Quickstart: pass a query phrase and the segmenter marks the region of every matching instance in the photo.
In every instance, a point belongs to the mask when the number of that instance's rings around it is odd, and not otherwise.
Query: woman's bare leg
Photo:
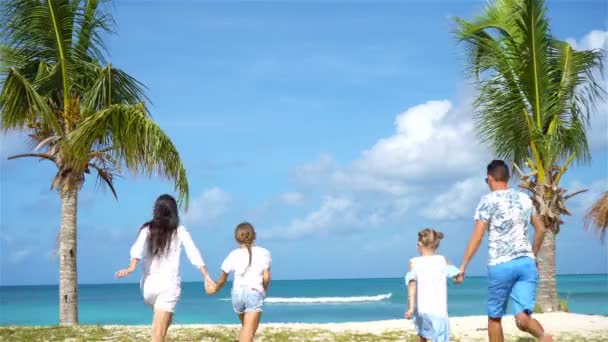
[[[152,342],[164,342],[167,332],[172,320],[173,313],[165,311],[159,309],[155,309],[153,321],[152,326]]]
[[[259,325],[261,317],[262,312],[248,312],[244,314],[243,320],[243,324],[240,333],[239,342],[252,342],[255,334]]]
[[[165,338],[166,338],[168,331],[169,328],[172,323],[173,314],[171,314],[169,320],[168,324],[166,324],[166,327],[164,333]]]

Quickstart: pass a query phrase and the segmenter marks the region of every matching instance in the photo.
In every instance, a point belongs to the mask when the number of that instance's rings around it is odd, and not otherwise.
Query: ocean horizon
[[[361,278],[353,279],[278,280],[273,280],[264,309],[263,322],[290,323],[332,323],[402,319],[407,300],[406,288],[402,278]],[[135,325],[151,323],[152,311],[143,303],[138,283],[116,284],[80,284],[79,310],[81,324],[120,325]],[[58,325],[57,285],[0,286],[0,325]],[[214,297],[205,295],[201,282],[183,282],[181,299],[176,309],[174,320],[175,324],[224,324],[239,323],[230,303],[230,283]],[[568,301],[570,312],[585,314],[608,315],[608,274],[588,274],[584,275],[561,275],[557,277],[559,296]],[[449,315],[455,316],[485,315],[486,277],[467,277],[462,286],[449,283],[448,292]]]

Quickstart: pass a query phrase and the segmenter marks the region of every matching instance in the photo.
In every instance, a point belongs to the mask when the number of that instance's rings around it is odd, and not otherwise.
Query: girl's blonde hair
[[[418,233],[418,242],[422,244],[425,247],[433,249],[437,249],[439,247],[440,241],[444,237],[443,233],[430,228],[426,228]]]
[[[251,265],[252,259],[252,246],[256,238],[256,233],[253,225],[247,222],[243,222],[238,225],[235,229],[235,239],[238,243],[246,246],[248,250],[249,256],[249,263],[247,268],[245,272],[248,270]]]

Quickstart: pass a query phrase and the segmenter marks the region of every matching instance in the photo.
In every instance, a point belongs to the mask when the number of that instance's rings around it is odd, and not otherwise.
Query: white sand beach
[[[297,323],[262,323],[255,342],[275,342],[292,341],[297,342],[322,341],[364,342],[418,341],[411,321],[401,320],[319,324]],[[56,327],[8,326],[0,327],[0,341],[150,341],[150,325],[83,325],[73,327]],[[591,342],[608,342],[608,317],[567,313],[549,313],[534,315],[554,337],[554,341]],[[238,334],[239,326],[234,324],[228,325],[205,324],[171,325],[168,336],[168,341],[212,341],[216,342],[225,341],[234,342]],[[450,318],[452,329],[452,342],[487,341],[487,318],[483,316],[471,316]],[[504,318],[505,341],[528,342],[535,341],[529,335],[519,332],[516,327],[512,315]]]
[[[547,332],[555,336],[559,340],[569,340],[574,341],[580,338],[591,338],[595,341],[608,341],[608,316],[599,316],[560,312],[556,313],[537,314],[533,316],[542,323]],[[327,331],[337,333],[344,333],[348,332],[381,335],[389,332],[400,331],[407,333],[414,334],[414,328],[411,321],[401,320],[385,320],[381,321],[338,323],[315,324],[307,323],[277,323],[261,324],[260,333],[269,330],[288,330],[296,332],[309,330],[314,331]],[[452,335],[462,341],[487,340],[487,316],[482,316],[450,317]],[[503,318],[504,333],[507,339],[522,337],[530,336],[519,331],[516,326],[512,315]],[[211,329],[220,327],[225,328],[236,328],[238,325],[215,325],[197,324],[195,325],[176,325],[170,329],[191,329],[204,328]]]
[[[608,316],[585,315],[572,313],[559,312],[555,313],[537,314],[533,316],[540,321],[548,332],[563,333],[576,333],[588,331],[603,331],[608,332]],[[384,320],[382,321],[337,323],[318,324],[296,323],[277,323],[263,324],[263,327],[270,328],[311,329],[321,329],[339,332],[340,331],[354,331],[377,334],[390,330],[405,329],[414,332],[413,322],[406,320]],[[456,317],[450,318],[451,329],[454,334],[460,336],[482,337],[486,336],[487,316],[466,316],[464,317]],[[513,316],[506,316],[503,320],[503,326],[506,334],[513,335],[519,335]]]

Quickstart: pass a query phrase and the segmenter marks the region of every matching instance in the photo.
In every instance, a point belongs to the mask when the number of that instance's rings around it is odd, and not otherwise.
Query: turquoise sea
[[[336,322],[380,320],[401,318],[406,304],[406,290],[402,279],[350,279],[346,280],[280,280],[272,282],[263,317],[263,322]],[[138,284],[80,285],[80,319],[83,324],[149,324],[151,320],[151,311],[142,301]],[[52,325],[58,323],[57,286],[12,286],[0,288],[0,325]],[[233,314],[229,298],[229,283],[218,295],[211,297],[205,295],[201,283],[182,283],[182,298],[176,308],[175,322],[179,324],[200,323],[237,323],[237,317]],[[558,288],[560,296],[568,300],[571,312],[590,314],[608,315],[608,275],[567,275],[558,277]],[[451,316],[484,315],[485,309],[486,278],[481,277],[468,277],[463,285],[449,285],[449,312]]]

